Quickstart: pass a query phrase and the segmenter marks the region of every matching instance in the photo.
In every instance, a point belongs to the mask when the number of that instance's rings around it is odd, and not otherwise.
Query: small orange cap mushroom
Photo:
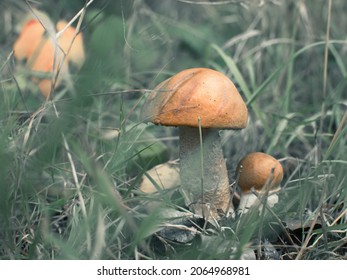
[[[243,193],[248,193],[253,187],[256,191],[260,192],[265,185],[269,186],[269,190],[273,190],[277,188],[280,184],[283,178],[283,168],[281,164],[273,157],[267,154],[259,152],[255,152],[249,154],[242,158],[237,167],[236,172],[236,176],[238,179],[238,183]]]

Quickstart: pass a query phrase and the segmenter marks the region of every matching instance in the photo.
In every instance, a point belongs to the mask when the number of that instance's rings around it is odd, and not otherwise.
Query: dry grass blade
[[[76,36],[78,32],[79,33],[82,21],[84,17],[86,10],[94,1],[95,0],[89,0],[83,8],[73,17],[63,29],[56,34],[56,38],[58,39],[66,30],[68,28],[75,22],[78,17],[79,19],[76,30]]]
[[[318,210],[314,217],[314,219],[313,219],[310,227],[307,233],[306,239],[305,240],[300,249],[300,250],[297,255],[295,259],[298,260],[300,260],[302,256],[305,252],[307,248],[309,241],[310,241],[312,232],[317,221],[319,216],[319,213]]]
[[[80,203],[79,203],[81,207],[82,213],[86,221],[87,229],[86,235],[87,239],[86,241],[87,243],[87,250],[90,251],[91,249],[91,242],[92,242],[90,230],[88,220],[88,216],[86,208],[86,206],[81,190],[81,185],[79,181],[75,166],[70,150],[68,143],[64,134],[62,134],[63,142],[70,164],[72,174],[76,188],[77,193]]]

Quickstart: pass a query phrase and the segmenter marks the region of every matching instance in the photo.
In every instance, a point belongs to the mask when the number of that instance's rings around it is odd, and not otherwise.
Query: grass
[[[252,1],[201,4],[191,1],[91,1],[87,8],[85,1],[34,2],[5,0],[0,5],[0,189],[0,257],[4,259],[237,259],[250,250],[260,259],[347,259],[346,216],[347,183],[346,90],[347,84],[346,37],[342,26],[347,26],[345,14],[347,7],[344,0],[327,1],[320,6],[311,1],[266,1],[261,5]],[[178,157],[178,129],[144,124],[140,114],[146,94],[159,82],[182,69],[201,66],[214,68],[225,73],[235,82],[247,104],[250,114],[248,127],[241,131],[222,131],[222,140],[231,183],[234,188],[236,163],[248,152],[261,151],[269,153],[280,160],[285,170],[279,204],[260,216],[252,211],[235,219],[222,219],[216,227],[197,223],[198,234],[187,243],[173,242],[157,234],[163,224],[173,224],[160,214],[164,208],[183,209],[182,199],[177,191],[170,197],[164,192],[150,197],[137,191],[142,175],[152,166]],[[72,72],[71,82],[60,86],[49,101],[43,98],[22,64],[14,59],[10,51],[17,36],[21,20],[31,6],[48,12],[54,21],[63,18],[81,23],[80,29],[83,33],[87,59],[82,69]],[[147,209],[154,202],[158,202],[153,210]]]

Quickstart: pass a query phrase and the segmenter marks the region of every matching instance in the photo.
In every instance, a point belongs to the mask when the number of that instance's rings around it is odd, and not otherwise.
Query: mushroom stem
[[[218,214],[217,210],[221,210],[227,215],[231,209],[230,196],[230,191],[226,165],[222,150],[220,136],[217,129],[202,129],[202,141],[203,149],[201,149],[200,142],[199,129],[185,126],[179,127],[180,141],[180,166],[181,188],[187,204],[192,211],[205,217],[210,217],[217,218]]]

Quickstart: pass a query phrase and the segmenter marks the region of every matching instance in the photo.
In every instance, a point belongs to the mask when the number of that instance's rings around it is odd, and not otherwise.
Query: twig
[[[57,39],[64,33],[67,28],[71,26],[82,13],[85,13],[86,8],[91,5],[94,1],[95,0],[89,0],[91,1],[87,2],[85,6],[73,17],[63,29],[56,34],[56,39]],[[79,24],[78,28],[79,28],[81,23],[79,20],[78,26]]]

